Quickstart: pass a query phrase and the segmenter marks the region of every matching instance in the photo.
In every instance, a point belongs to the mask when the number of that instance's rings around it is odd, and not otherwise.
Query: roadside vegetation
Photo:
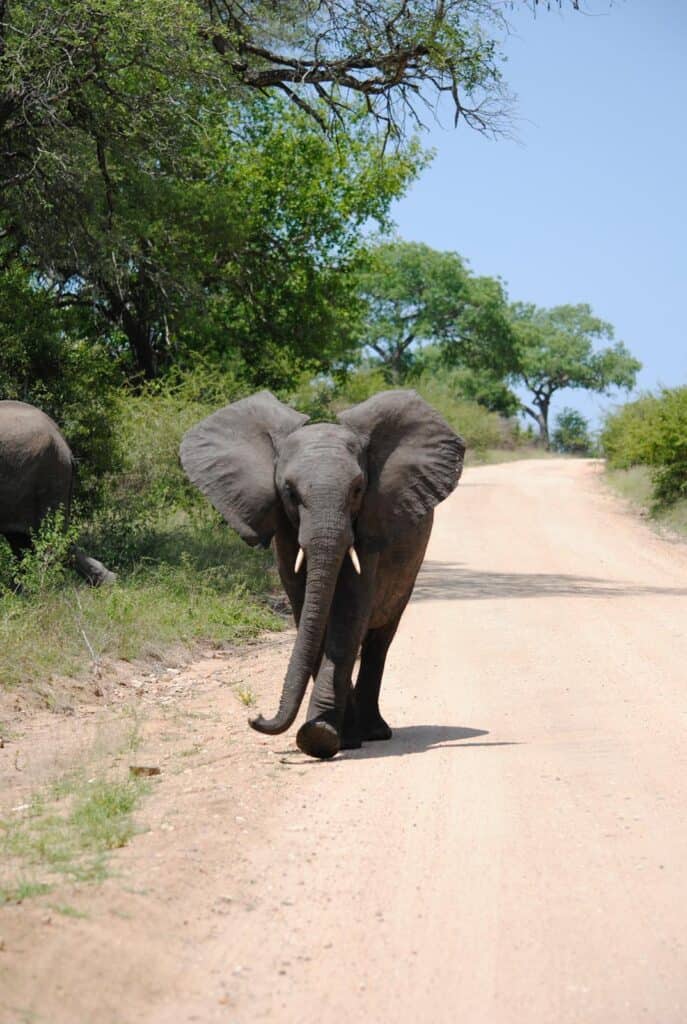
[[[106,778],[86,779],[77,772],[59,779],[34,796],[29,803],[7,811],[8,816],[0,820],[0,904],[18,902],[33,896],[44,895],[65,878],[75,882],[98,882],[107,876],[107,859],[110,852],[127,844],[136,831],[133,815],[141,798],[147,790],[148,784],[138,779],[114,780]],[[55,909],[69,916],[75,913],[70,907],[61,905]]]
[[[647,395],[623,406],[608,417],[601,435],[601,443],[606,457],[609,483],[632,503],[645,510],[656,523],[687,536],[687,387],[678,387]]]

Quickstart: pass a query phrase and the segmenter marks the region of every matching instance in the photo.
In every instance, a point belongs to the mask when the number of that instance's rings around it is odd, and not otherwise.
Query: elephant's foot
[[[312,757],[323,759],[329,759],[336,755],[341,748],[341,741],[336,727],[323,719],[319,718],[303,724],[298,731],[296,741],[299,748],[302,752]]]
[[[358,730],[344,730],[341,741],[341,749],[346,750],[359,749],[362,745],[362,736]]]
[[[375,715],[377,716],[361,720],[360,725],[361,736],[363,741],[380,741],[392,739],[392,730],[380,714]]]

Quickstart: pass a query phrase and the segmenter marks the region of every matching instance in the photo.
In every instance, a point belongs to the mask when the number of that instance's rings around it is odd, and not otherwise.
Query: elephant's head
[[[208,417],[184,436],[180,457],[187,474],[248,544],[268,546],[278,528],[291,529],[298,542],[294,571],[307,573],[303,608],[277,714],[271,719],[257,718],[250,722],[256,730],[273,735],[287,730],[294,720],[319,657],[337,580],[348,552],[358,571],[358,553],[379,552],[396,536],[415,525],[455,488],[462,469],[464,444],[438,414],[412,390],[383,392],[340,414],[338,423],[308,423],[308,419],[265,391],[232,404]]]

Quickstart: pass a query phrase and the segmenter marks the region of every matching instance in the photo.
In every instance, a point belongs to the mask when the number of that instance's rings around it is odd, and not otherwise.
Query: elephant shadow
[[[371,758],[400,757],[416,753],[426,753],[434,749],[478,747],[499,747],[519,745],[521,741],[485,741],[478,738],[489,735],[488,730],[456,726],[416,725],[393,728],[393,734],[390,740],[364,742],[361,748],[341,751],[333,763]],[[276,752],[284,764],[315,765],[332,764],[332,761],[315,759],[304,755],[295,747]]]
[[[360,749],[344,751],[339,755],[340,759],[350,760],[386,757],[400,757],[415,753],[424,753],[434,749],[451,748],[505,746],[517,745],[517,741],[485,741],[480,739],[476,742],[469,742],[489,734],[488,730],[457,726],[423,725],[393,727],[393,735],[389,741],[364,743]]]

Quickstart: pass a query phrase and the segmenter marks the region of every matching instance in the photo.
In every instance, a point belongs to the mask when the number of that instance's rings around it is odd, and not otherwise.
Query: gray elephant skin
[[[281,403],[267,391],[233,403],[208,417],[185,434],[179,451],[185,472],[247,544],[267,547],[274,537],[278,567],[298,628],[276,715],[268,720],[260,716],[249,722],[259,732],[276,735],[291,727],[311,678],[315,679],[306,719],[296,735],[299,748],[311,757],[330,758],[342,749],[359,747],[363,741],[390,739],[391,731],[379,711],[379,694],[387,652],[413,588],[431,532],[434,507],[454,490],[462,470],[465,446],[461,438],[415,391],[385,391],[340,414],[337,423],[308,423],[308,417]],[[351,677],[358,652],[362,659],[354,688]]]
[[[40,409],[22,402],[5,400],[0,402],[0,534],[5,536],[15,556],[20,558],[31,545],[31,536],[38,530],[45,515],[60,508],[69,516],[74,483],[75,464],[69,447],[54,421]],[[73,546],[71,554],[77,571],[92,585],[112,582],[116,577],[98,561],[87,556],[80,548]]]

